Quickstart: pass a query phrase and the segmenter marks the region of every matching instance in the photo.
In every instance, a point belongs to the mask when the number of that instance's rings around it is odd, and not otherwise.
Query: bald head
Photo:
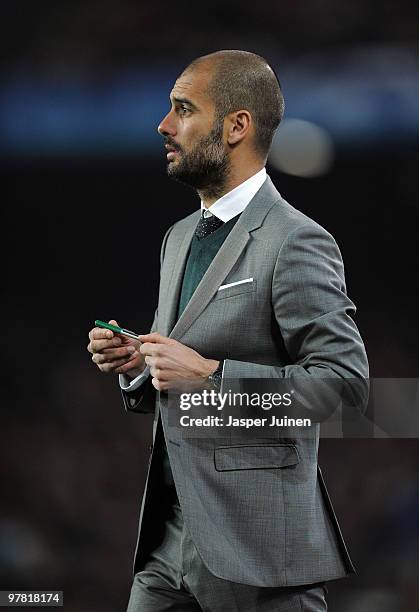
[[[284,101],[277,76],[264,58],[253,53],[239,50],[223,50],[196,59],[185,69],[184,73],[196,69],[203,69],[209,73],[208,90],[207,90],[215,105],[217,119],[222,119],[231,112],[242,110],[247,110],[251,115],[254,126],[254,147],[257,153],[263,158],[267,157],[274,133],[282,118],[284,110]]]

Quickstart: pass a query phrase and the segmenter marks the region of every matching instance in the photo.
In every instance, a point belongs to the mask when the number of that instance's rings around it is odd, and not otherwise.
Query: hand
[[[130,378],[134,378],[140,374],[145,368],[145,361],[143,356],[139,351],[141,344],[139,340],[137,341],[113,332],[110,330],[94,327],[89,333],[89,342],[87,349],[92,355],[92,360],[102,372],[128,375]],[[118,326],[118,323],[114,320],[110,320],[109,323]]]
[[[168,338],[156,333],[138,336],[142,343],[140,350],[141,354],[145,357],[145,362],[150,368],[150,373],[152,377],[152,383],[155,388],[160,391],[166,391],[185,381],[196,381],[200,383],[205,382],[206,378],[216,370],[219,364],[217,360],[206,359],[194,350],[173,339]]]

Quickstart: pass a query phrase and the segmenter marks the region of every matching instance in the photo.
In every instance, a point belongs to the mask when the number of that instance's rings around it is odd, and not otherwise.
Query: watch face
[[[222,376],[223,364],[222,361],[219,366],[215,372],[208,377],[208,378],[210,382],[216,389],[220,389],[222,380]]]

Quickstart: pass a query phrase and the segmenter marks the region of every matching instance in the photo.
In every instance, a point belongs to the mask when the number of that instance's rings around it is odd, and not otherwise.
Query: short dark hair
[[[214,73],[208,85],[208,92],[215,103],[217,119],[223,119],[228,114],[237,110],[244,109],[249,111],[254,122],[255,132],[254,146],[256,150],[262,157],[267,158],[274,134],[281,121],[284,111],[284,101],[278,77],[273,69],[263,57],[250,52],[239,50],[222,50],[196,59],[189,65],[186,71],[207,62],[214,66]]]

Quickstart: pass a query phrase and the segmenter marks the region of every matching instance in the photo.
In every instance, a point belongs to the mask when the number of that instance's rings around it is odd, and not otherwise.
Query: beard
[[[178,151],[179,158],[177,162],[169,162],[167,169],[168,176],[193,188],[203,193],[208,197],[217,197],[222,194],[225,185],[230,172],[231,164],[229,157],[224,148],[222,139],[224,119],[216,119],[210,133],[199,140],[190,152],[185,153],[180,146],[172,142],[170,138],[165,138],[165,143],[172,146]]]

